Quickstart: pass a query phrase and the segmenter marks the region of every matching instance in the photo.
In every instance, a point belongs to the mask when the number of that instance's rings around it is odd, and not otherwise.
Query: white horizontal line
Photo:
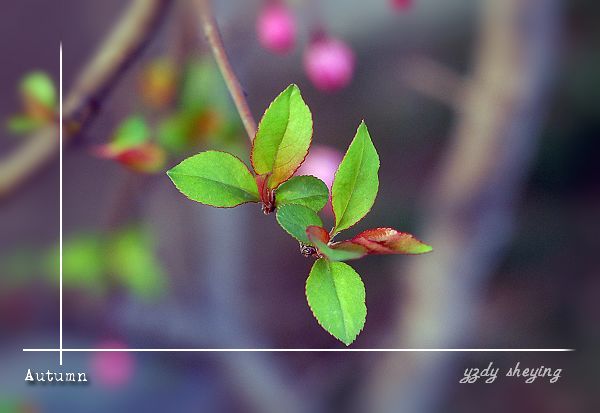
[[[400,349],[344,348],[333,348],[329,349],[317,348],[292,348],[288,349],[282,348],[268,348],[254,349],[244,348],[240,349],[224,348],[179,349],[160,349],[142,348],[138,349],[124,348],[109,349],[103,348],[86,348],[70,349],[66,348],[58,349],[23,349],[24,352],[123,352],[571,352],[575,349],[563,348],[525,349],[515,349],[501,348],[497,349],[479,348],[446,349],[432,348],[419,349],[409,348]]]

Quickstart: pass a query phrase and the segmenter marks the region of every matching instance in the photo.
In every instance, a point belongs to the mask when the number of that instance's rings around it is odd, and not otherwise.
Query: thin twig
[[[129,66],[140,54],[156,30],[161,20],[165,16],[166,8],[173,0],[134,0],[118,23],[77,79],[64,102],[63,119],[65,130],[64,141],[68,142],[81,133],[97,113],[100,104],[106,97]],[[4,198],[57,155],[59,142],[57,125],[52,125],[29,137],[24,144],[0,163],[0,198]]]
[[[204,34],[236,106],[249,138],[252,143],[257,128],[256,122],[250,110],[243,90],[240,83],[233,70],[224,47],[223,41],[220,33],[211,7],[210,0],[194,0],[199,19],[201,23]]]

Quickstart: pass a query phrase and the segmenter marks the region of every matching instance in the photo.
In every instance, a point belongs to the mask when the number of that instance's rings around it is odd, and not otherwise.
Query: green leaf
[[[168,171],[168,175],[180,192],[192,200],[208,205],[218,207],[233,207],[248,202],[255,202],[259,200],[258,189],[254,178],[244,163],[236,157],[226,152],[206,151],[186,159]]]
[[[134,115],[127,118],[121,123],[115,132],[112,140],[111,145],[116,151],[127,149],[143,144],[150,138],[150,130],[144,118],[138,115]]]
[[[307,227],[312,226],[321,226],[323,225],[321,220],[315,211],[302,205],[289,204],[278,207],[276,217],[278,222],[283,229],[299,241],[305,244],[311,244],[311,243],[307,236],[306,231]]]
[[[310,176],[296,176],[285,182],[276,190],[276,202],[277,206],[292,204],[303,205],[317,212],[321,210],[327,203],[329,195],[329,191],[325,183],[316,177]]]
[[[40,120],[23,115],[17,115],[10,117],[7,121],[6,126],[9,132],[19,135],[30,133],[40,128],[44,124]]]
[[[336,244],[330,245],[328,244],[330,239],[329,235],[323,227],[311,226],[306,229],[306,234],[312,245],[316,247],[319,253],[331,261],[343,261],[361,258],[367,254],[367,250],[361,245],[350,243],[336,247]]]
[[[312,137],[312,116],[308,107],[303,100],[300,91],[297,86],[292,84],[281,93],[271,104],[262,117],[253,143],[251,160],[255,171],[258,175],[271,174],[268,185],[272,189],[277,188],[280,184],[290,178],[302,163],[308,152]]]
[[[357,132],[336,172],[332,188],[332,203],[335,216],[335,227],[333,233],[336,234],[340,231],[349,228],[364,217],[372,207],[378,191],[378,180],[379,158],[366,126],[363,120],[358,128]]]
[[[29,73],[21,80],[20,89],[23,96],[27,99],[34,101],[39,104],[48,109],[54,109],[57,103],[56,89],[52,80],[47,73],[40,71],[34,71]]]
[[[339,262],[330,262],[324,259],[319,259],[314,263],[306,283],[306,294],[309,306],[320,325],[333,336],[347,345],[351,345],[362,329],[366,319],[365,290],[364,285],[360,277],[349,265]]]

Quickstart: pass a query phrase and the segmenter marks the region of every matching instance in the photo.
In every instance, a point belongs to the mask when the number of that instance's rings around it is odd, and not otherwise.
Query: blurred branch
[[[423,238],[435,247],[434,253],[411,261],[408,269],[401,270],[406,289],[406,298],[398,309],[399,322],[392,338],[391,347],[463,347],[473,342],[471,336],[486,282],[502,257],[502,250],[511,235],[511,228],[518,199],[537,144],[541,119],[546,109],[548,85],[554,62],[558,21],[558,0],[486,0],[483,5],[481,40],[476,50],[474,73],[466,85],[463,103],[454,128],[452,141],[431,191],[424,219]],[[399,355],[390,353],[382,358],[372,371],[373,379],[367,398],[368,411],[393,412],[420,412],[436,411],[445,386],[454,381],[448,377],[456,360],[454,353],[416,353]]]
[[[197,14],[202,26],[203,31],[212,52],[236,106],[250,141],[252,142],[257,129],[256,123],[247,103],[245,94],[238,79],[235,74],[231,65],[224,47],[223,41],[214,16],[211,5],[210,0],[193,0]]]
[[[422,94],[448,105],[453,108],[460,109],[462,105],[463,96],[466,88],[465,82],[460,75],[442,64],[430,58],[421,56],[416,56],[402,61],[402,69],[400,73],[401,78],[407,86]]]
[[[65,99],[63,108],[64,140],[68,142],[81,133],[97,113],[101,103],[114,87],[121,76],[138,56],[155,32],[161,20],[165,16],[167,7],[173,0],[134,0],[92,59],[85,67],[75,81],[74,85]],[[25,181],[57,155],[59,147],[58,126],[54,125],[40,131],[30,138],[19,148],[0,163],[0,198],[4,197]]]

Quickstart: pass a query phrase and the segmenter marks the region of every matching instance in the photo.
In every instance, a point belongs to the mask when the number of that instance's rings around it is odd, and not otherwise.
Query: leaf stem
[[[252,142],[257,129],[256,122],[251,112],[241,85],[237,77],[234,72],[224,47],[223,41],[211,6],[210,0],[195,0],[196,8],[203,32],[206,38],[212,53],[222,74],[239,114],[249,138],[250,142]]]

